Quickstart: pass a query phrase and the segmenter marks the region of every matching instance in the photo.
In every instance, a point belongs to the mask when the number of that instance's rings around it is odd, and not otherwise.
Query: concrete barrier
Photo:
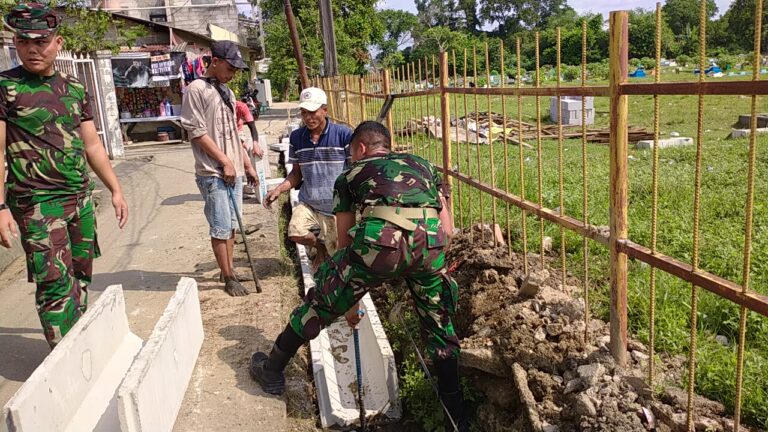
[[[357,381],[354,344],[351,329],[343,317],[321,332],[319,336],[310,342],[311,357],[321,423],[324,428],[335,426],[348,427],[359,423],[359,408],[357,404],[356,385]],[[366,311],[366,315],[359,325],[359,333],[363,381],[364,401],[367,418],[376,416],[380,420],[398,420],[402,414],[400,402],[396,364],[392,350],[370,295],[366,294],[361,301],[361,308]],[[296,244],[301,266],[305,292],[315,286],[309,259],[304,246]],[[298,192],[294,190],[291,194],[291,203],[295,206],[298,202]]]
[[[198,357],[203,340],[203,328],[196,281],[190,278],[182,278],[177,285],[176,291],[147,341],[128,372],[118,392],[118,400],[120,428],[123,432],[160,432],[172,430]]]
[[[689,137],[671,137],[673,138],[659,139],[658,142],[659,148],[664,148],[684,146],[693,145],[693,139]],[[654,146],[654,140],[639,140],[635,146],[638,149],[652,149]]]
[[[51,431],[63,432],[100,431],[119,431],[119,423],[116,397],[117,389],[140,348],[142,343],[139,337],[130,332],[125,311],[125,303],[121,285],[114,285],[107,288],[5,406],[3,426],[10,432],[28,432]]]

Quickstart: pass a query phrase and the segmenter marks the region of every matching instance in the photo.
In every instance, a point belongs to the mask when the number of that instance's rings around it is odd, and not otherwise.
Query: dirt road
[[[198,280],[205,333],[205,340],[175,430],[179,431],[294,430],[295,420],[286,420],[286,408],[282,399],[267,397],[251,382],[246,369],[248,357],[255,349],[266,349],[285,323],[284,292],[296,293],[295,280],[287,263],[280,254],[276,213],[268,211],[254,203],[245,204],[244,215],[246,224],[261,224],[261,229],[248,236],[265,293],[235,299],[224,294],[217,280],[218,274],[210,247],[207,225],[203,215],[203,204],[194,181],[193,159],[189,145],[131,148],[116,168],[130,205],[130,222],[123,231],[118,230],[110,209],[109,194],[105,194],[98,220],[98,234],[103,254],[96,262],[94,281],[90,289],[91,301],[110,284],[122,284],[125,293],[127,313],[131,330],[143,339],[148,338],[181,276],[188,276]],[[27,283],[23,260],[17,260],[0,277],[0,407],[7,401],[50,351],[42,336],[34,306],[34,285]],[[286,121],[285,110],[274,109],[256,123],[262,133],[272,131],[271,142],[275,142]],[[248,268],[241,245],[236,263],[239,273],[248,273]]]

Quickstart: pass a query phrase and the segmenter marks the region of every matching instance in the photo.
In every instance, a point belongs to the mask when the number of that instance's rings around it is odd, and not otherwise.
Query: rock
[[[576,397],[574,408],[576,412],[581,415],[591,418],[595,417],[598,413],[594,404],[587,395],[581,394]]]
[[[478,232],[478,234],[488,242],[493,242],[494,240],[498,246],[505,246],[506,244],[501,228],[498,224],[494,224],[493,228],[488,224],[478,224],[474,226],[474,230]]]
[[[647,347],[643,344],[635,340],[629,340],[627,346],[629,350],[634,351],[639,351],[643,353],[648,353],[648,351]]]
[[[538,327],[535,332],[534,335],[534,339],[541,342],[546,340],[546,332],[544,328],[545,327]]]
[[[650,397],[651,393],[651,390],[644,378],[640,377],[628,376],[623,376],[619,379],[627,386],[631,388],[638,394],[644,397]]]
[[[679,388],[670,386],[665,388],[661,398],[662,401],[671,405],[683,408],[687,406],[687,392]],[[698,413],[704,413],[718,415],[724,414],[725,408],[722,404],[697,395],[694,401],[695,411]]]
[[[578,367],[577,371],[581,379],[589,386],[596,384],[602,377],[605,373],[605,368],[601,364],[597,363],[580,366]]]
[[[558,426],[554,425],[546,425],[542,427],[542,432],[559,432],[560,430]]]
[[[495,356],[493,350],[489,348],[462,348],[460,355],[460,363],[462,366],[482,371],[497,376],[502,377],[509,376],[510,372],[500,357]]]
[[[631,351],[631,355],[633,359],[639,363],[647,362],[649,359],[649,355],[643,353],[639,351]]]
[[[566,395],[571,393],[580,391],[583,387],[583,383],[580,379],[576,378],[571,380],[566,384],[565,389],[563,393]]]
[[[694,420],[695,431],[716,432],[723,431],[723,427],[721,423],[713,419],[705,417],[700,417]]]
[[[545,236],[543,239],[542,247],[543,247],[545,253],[551,252],[553,247],[553,240],[550,236]]]
[[[563,331],[563,325],[560,323],[551,323],[546,325],[546,333],[553,337],[559,336]]]
[[[481,338],[485,338],[489,337],[492,333],[492,329],[490,327],[486,326],[477,331],[475,335]]]
[[[492,269],[487,269],[483,271],[481,281],[487,284],[495,284],[499,282],[499,276],[496,270]]]
[[[532,297],[536,295],[545,284],[548,279],[549,279],[550,275],[547,270],[543,270],[536,272],[532,272],[525,278],[521,287],[519,291],[520,295],[528,297]]]
[[[733,431],[735,426],[734,420],[726,418],[723,418],[721,421],[722,425],[726,431]],[[738,432],[748,432],[750,431],[746,428],[740,425],[739,428]]]
[[[726,347],[729,345],[729,341],[727,337],[722,335],[717,335],[715,338],[716,341],[722,345]]]
[[[671,134],[668,134],[672,137],[678,137],[681,135],[677,132],[673,132],[675,131],[669,133]]]

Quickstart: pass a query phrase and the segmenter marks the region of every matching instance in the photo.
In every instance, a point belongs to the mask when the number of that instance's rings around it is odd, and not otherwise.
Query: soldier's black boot
[[[440,397],[451,418],[446,418],[445,425],[447,431],[469,432],[469,422],[464,409],[464,401],[462,392],[459,385],[458,368],[458,359],[446,359],[444,360],[438,360],[434,362],[437,374]]]
[[[276,395],[281,395],[285,389],[285,381],[284,370],[288,363],[305,341],[294,332],[292,328],[288,325],[283,332],[278,336],[269,355],[263,352],[257,352],[252,355],[249,367],[249,373],[253,380],[258,382],[265,392]]]

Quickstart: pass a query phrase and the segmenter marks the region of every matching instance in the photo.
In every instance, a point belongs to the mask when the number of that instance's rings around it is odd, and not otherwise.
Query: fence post
[[[449,95],[446,91],[449,86],[448,56],[446,50],[439,53],[439,68],[440,84],[441,106],[441,121],[442,143],[442,151],[444,184],[448,186],[448,190],[452,190],[453,178],[447,173],[451,168],[451,146],[450,123],[450,105]],[[451,198],[451,214],[453,214],[453,201]]]
[[[365,87],[364,76],[360,75],[359,79],[360,101],[360,107],[361,111],[360,116],[360,122],[366,121],[366,99],[364,95]]]
[[[101,100],[96,102],[102,104],[103,110],[105,144],[109,155],[112,159],[124,156],[124,146],[120,121],[120,114],[117,101],[114,83],[111,59],[113,54],[109,51],[103,50],[92,54],[96,73],[95,82],[99,89],[99,95]]]
[[[350,102],[349,83],[349,76],[345,74],[343,77],[344,92],[345,116],[345,120],[347,124],[351,126],[351,116],[350,105],[349,100]]]
[[[333,77],[327,77],[323,79],[324,89],[326,93],[329,105],[329,110],[331,118],[335,121],[338,121],[337,114],[335,108],[334,98],[333,83]]]
[[[385,97],[389,96],[392,92],[391,87],[391,73],[390,69],[385,69],[381,72],[383,73],[382,92]],[[393,142],[394,144],[395,134],[392,115],[392,109],[394,106],[394,102],[392,106],[387,112],[386,119],[386,126],[393,138]]]
[[[627,255],[618,251],[619,242],[626,239],[628,234],[628,172],[627,168],[628,146],[628,97],[621,94],[620,86],[627,81],[628,63],[628,11],[616,11],[610,13],[609,77],[610,99],[610,234],[609,242],[610,258],[611,307],[610,312],[610,346],[611,352],[618,365],[625,366],[627,359]]]

